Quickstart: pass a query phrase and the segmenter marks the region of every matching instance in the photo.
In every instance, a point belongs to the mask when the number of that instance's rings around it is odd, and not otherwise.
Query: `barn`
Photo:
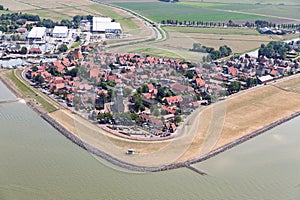
[[[66,26],[55,26],[52,32],[52,36],[55,38],[66,38],[68,35],[68,27]]]
[[[93,21],[92,32],[97,33],[112,33],[119,34],[123,31],[122,30],[120,23],[114,22],[113,21],[111,18],[105,17],[93,17]]]
[[[46,35],[46,27],[33,27],[31,31],[29,33],[27,37],[28,40],[33,40],[40,41],[44,40],[44,39]]]

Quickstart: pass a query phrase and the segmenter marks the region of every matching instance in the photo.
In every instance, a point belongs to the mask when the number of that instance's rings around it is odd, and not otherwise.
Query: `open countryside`
[[[133,10],[137,12],[141,12],[147,17],[157,22],[161,22],[163,20],[172,19],[182,21],[217,21],[240,20],[244,21],[247,20],[268,19],[273,20],[289,21],[300,20],[298,13],[299,5],[274,5],[237,3],[236,4],[228,2],[224,3],[217,3],[195,2],[183,1],[175,4],[171,4],[163,2],[135,3],[125,3],[123,2],[114,4]]]

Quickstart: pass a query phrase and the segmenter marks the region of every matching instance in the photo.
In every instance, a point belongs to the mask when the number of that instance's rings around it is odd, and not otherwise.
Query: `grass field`
[[[277,4],[294,5],[300,5],[300,4],[299,0],[242,0],[244,1],[236,0],[207,0],[204,2],[209,2],[226,3],[230,3],[247,4]],[[191,0],[193,1],[197,1],[201,2],[203,0]],[[182,0],[185,1],[190,1],[188,0]],[[116,1],[118,0],[114,0]]]
[[[224,11],[234,11],[240,13],[255,14],[273,17],[278,17],[278,18],[282,17],[285,18],[300,19],[299,11],[300,7],[300,5],[294,5],[294,6],[278,4],[271,4],[273,5],[267,4],[269,5],[265,4],[242,3],[238,3],[234,4],[226,2],[222,3],[216,3],[196,2],[179,2],[180,5],[187,5],[195,7],[204,8],[216,9]]]
[[[173,27],[164,27],[169,32],[170,38],[162,43],[162,45],[166,46],[181,47],[187,50],[193,47],[193,43],[199,43],[206,46],[211,47],[218,49],[220,46],[225,45],[229,46],[233,51],[235,53],[240,53],[248,51],[259,47],[263,43],[265,44],[273,40],[280,40],[280,38],[276,37],[271,38],[270,36],[257,34],[256,30],[248,29],[230,29],[214,28],[210,29],[200,28],[195,28]]]
[[[19,0],[21,1],[13,0],[4,0],[0,3],[6,8],[8,8],[12,11],[21,11],[24,13],[34,14],[38,14],[42,18],[49,18],[54,20],[59,21],[63,19],[70,19],[76,15],[89,15],[87,14],[107,16],[112,18],[121,23],[124,27],[126,32],[130,29],[136,29],[138,28],[136,24],[133,20],[133,17],[129,15],[124,15],[124,13],[116,11],[115,9],[111,9],[106,6],[101,5],[88,0],[76,1],[63,0],[59,1],[58,0],[54,0],[47,2],[40,0]]]
[[[21,75],[21,71],[18,71],[11,70],[2,72],[0,72],[4,74],[1,74],[11,86],[13,88],[14,88],[20,97],[25,99],[27,101],[34,100],[39,103],[42,109],[47,112],[51,112],[57,109],[50,103],[40,96],[42,93],[40,92],[34,91],[37,89],[34,89],[29,86],[21,81],[20,80]],[[40,95],[36,95],[39,94],[41,94]]]
[[[174,52],[162,49],[147,47],[149,48],[145,47],[147,48],[134,48],[128,51],[131,53],[132,52],[139,53],[144,55],[148,55],[159,56],[170,58],[183,58],[182,56]]]
[[[218,28],[220,27],[212,28],[204,28],[186,27],[167,27],[166,30],[178,32],[183,33],[196,33],[209,34],[213,34],[232,35],[262,35],[255,30],[256,29],[242,28]]]
[[[161,22],[163,20],[172,19],[176,19],[180,21],[188,20],[195,21],[217,21],[240,20],[244,20],[265,19],[269,17],[256,15],[249,14],[245,14],[226,11],[222,11],[222,10],[209,7],[203,7],[188,5],[177,3],[173,4],[160,2],[134,3],[114,3],[117,5],[122,7],[127,8],[143,15],[157,22]]]

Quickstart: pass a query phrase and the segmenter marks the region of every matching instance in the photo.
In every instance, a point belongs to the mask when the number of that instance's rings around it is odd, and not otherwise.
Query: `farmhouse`
[[[68,27],[66,26],[55,26],[53,30],[52,35],[54,38],[66,38],[68,35]]]
[[[112,22],[112,19],[107,17],[93,17],[93,22],[92,31],[95,33],[112,33],[119,34],[123,31],[122,30],[120,23],[114,22]]]
[[[29,34],[28,33],[27,39],[32,40],[42,41],[45,38],[46,34],[46,27],[33,27]]]

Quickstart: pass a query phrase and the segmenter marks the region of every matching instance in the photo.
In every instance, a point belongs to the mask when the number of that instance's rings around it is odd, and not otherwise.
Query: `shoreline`
[[[208,153],[202,156],[196,158],[181,162],[155,167],[142,166],[129,163],[118,159],[112,156],[85,142],[76,136],[66,129],[55,120],[47,114],[40,115],[44,120],[57,130],[64,136],[80,147],[89,152],[119,167],[127,169],[132,171],[143,172],[155,172],[171,170],[189,166],[206,160],[213,157],[249,140],[266,132],[282,124],[295,118],[300,116],[300,111],[278,120],[266,126],[240,138],[231,142]]]
[[[192,164],[198,163],[206,160],[230,149],[259,135],[263,133],[296,117],[300,116],[300,111],[293,113],[286,117],[279,119],[274,122],[267,125],[263,127],[226,144],[203,155],[184,161],[163,165],[154,167],[131,164],[131,163],[123,161],[91,145],[81,139],[74,134],[69,131],[63,126],[57,122],[54,118],[51,117],[46,113],[41,112],[35,105],[31,105],[30,102],[26,102],[26,105],[39,115],[49,124],[58,131],[64,136],[80,147],[89,152],[94,154],[99,157],[113,164],[118,166],[132,171],[143,172],[155,172],[164,171],[186,167],[190,166]],[[17,90],[7,83],[4,78],[0,76],[0,80],[15,96],[20,97]]]

